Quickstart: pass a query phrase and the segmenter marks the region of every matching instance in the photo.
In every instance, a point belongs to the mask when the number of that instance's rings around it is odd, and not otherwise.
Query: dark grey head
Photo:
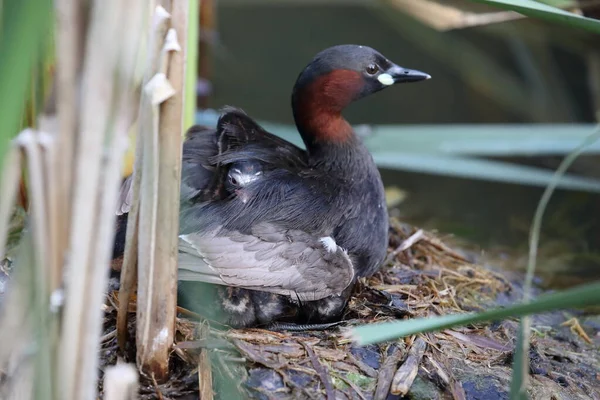
[[[376,50],[368,46],[356,45],[338,45],[319,52],[299,76],[295,87],[295,91],[309,86],[317,81],[321,84],[327,84],[338,87],[347,87],[346,91],[337,89],[336,94],[341,98],[355,100],[398,83],[414,82],[429,79],[430,75],[423,72],[402,67],[392,62]]]
[[[353,45],[338,45],[319,52],[312,61],[300,74],[293,89],[292,102],[295,123],[309,151],[319,143],[346,142],[354,136],[350,127],[340,116],[344,108],[354,101],[399,83],[414,82],[430,79],[430,75],[422,72],[401,67],[392,62],[377,51],[367,46]]]

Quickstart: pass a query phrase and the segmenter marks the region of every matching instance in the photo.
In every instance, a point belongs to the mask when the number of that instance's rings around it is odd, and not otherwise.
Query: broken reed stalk
[[[99,341],[103,319],[102,311],[114,231],[114,212],[120,180],[121,161],[124,154],[124,145],[127,132],[125,121],[130,121],[134,98],[130,85],[133,80],[136,59],[125,52],[131,50],[131,46],[120,46],[124,41],[139,43],[139,25],[136,21],[143,12],[143,1],[122,2],[115,0],[93,1],[90,11],[90,22],[86,40],[81,85],[80,118],[77,140],[77,149],[73,182],[73,201],[67,270],[65,307],[59,359],[60,383],[59,399],[96,399]]]
[[[160,382],[168,377],[169,357],[174,337],[177,296],[177,257],[180,173],[185,73],[185,46],[179,44],[178,39],[186,39],[188,1],[173,1],[171,12],[171,28],[167,33],[161,53],[159,69],[144,89],[146,97],[151,95],[153,128],[144,132],[144,151],[139,222],[139,249],[137,325],[136,337],[138,366],[147,374]],[[157,229],[160,224],[160,235]]]

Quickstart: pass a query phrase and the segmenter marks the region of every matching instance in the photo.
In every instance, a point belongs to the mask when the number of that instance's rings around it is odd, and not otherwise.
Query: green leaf
[[[584,285],[564,291],[541,295],[535,300],[529,303],[523,303],[503,308],[492,309],[481,313],[475,313],[457,314],[392,322],[371,324],[352,328],[348,334],[360,345],[364,345],[386,341],[423,332],[437,331],[457,326],[493,321],[562,309],[583,307],[600,304],[600,282]]]
[[[505,162],[476,158],[467,156],[509,156],[562,155],[567,154],[577,147],[593,131],[595,124],[518,124],[502,125],[483,124],[479,125],[379,125],[371,127],[372,133],[364,139],[364,143],[372,154],[378,166],[391,169],[491,181],[544,187],[548,185],[554,175],[554,171]],[[600,192],[600,180],[570,175],[565,175],[557,185],[562,189]],[[257,121],[267,130],[303,148],[302,141],[295,127],[288,125]],[[219,115],[213,110],[207,110],[196,113],[196,123],[209,126],[215,126]],[[585,152],[589,154],[600,154],[600,141],[586,147]]]
[[[28,89],[31,83],[32,73],[35,66],[40,65],[50,30],[53,15],[52,10],[52,2],[48,0],[5,0],[0,2],[0,64],[0,165],[2,165],[9,141],[18,131],[26,101],[29,95]]]
[[[373,151],[373,157],[378,167],[456,177],[544,187],[553,179],[554,171],[511,163],[464,157],[457,157],[432,154],[424,154],[414,153],[410,154],[400,153],[385,153]],[[565,175],[557,185],[562,189],[600,192],[600,180],[570,175]]]
[[[596,33],[600,33],[600,21],[582,16],[539,2],[531,0],[471,0],[475,2],[483,3],[509,10],[515,11],[524,15],[564,24],[570,26],[587,30]]]
[[[576,1],[570,0],[536,0],[540,3],[542,3],[550,6],[559,8],[564,9],[571,7],[577,7],[577,5]]]
[[[436,125],[421,124],[417,125],[370,125],[371,133],[363,140],[371,152],[385,151],[389,153],[437,153],[449,155],[496,156],[567,155],[595,130],[596,124],[460,124]],[[258,122],[267,130],[299,146],[304,146],[295,126],[260,120]],[[216,126],[218,115],[214,110],[203,110],[196,113],[196,123],[209,126]],[[600,154],[600,143],[597,142],[587,147],[584,153],[591,154]]]

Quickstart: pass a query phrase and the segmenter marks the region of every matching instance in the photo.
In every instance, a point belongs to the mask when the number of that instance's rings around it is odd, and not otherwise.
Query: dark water
[[[398,186],[406,191],[406,199],[392,210],[392,214],[406,221],[425,228],[437,231],[444,236],[456,236],[458,244],[487,255],[493,262],[501,261],[503,267],[521,271],[526,267],[530,225],[543,189],[534,187],[444,177],[385,170],[382,174],[385,184]],[[557,288],[600,279],[600,196],[589,193],[559,190],[555,192],[544,215],[537,266],[537,273],[543,286]]]

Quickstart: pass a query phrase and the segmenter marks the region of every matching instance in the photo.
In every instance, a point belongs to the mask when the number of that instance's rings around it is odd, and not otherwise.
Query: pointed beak
[[[388,69],[384,72],[379,75],[378,79],[382,84],[386,85],[390,85],[398,83],[402,83],[415,82],[430,79],[431,77],[429,74],[416,70],[409,69],[401,67],[397,65],[394,65]]]

